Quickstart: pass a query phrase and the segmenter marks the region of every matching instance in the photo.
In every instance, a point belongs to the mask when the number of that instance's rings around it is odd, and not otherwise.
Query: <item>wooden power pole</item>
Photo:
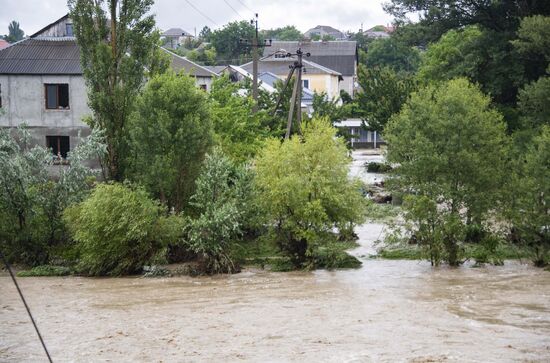
[[[302,88],[302,73],[306,71],[303,65],[303,56],[304,54],[300,47],[295,54],[287,53],[286,57],[297,56],[297,60],[293,64],[289,66],[291,68],[282,93],[284,93],[287,84],[295,71],[297,70],[297,74],[295,81],[291,98],[287,124],[287,128],[285,136],[285,140],[288,140],[290,137],[294,115],[294,111],[296,108],[296,127],[299,133],[301,133],[301,128],[302,114],[301,110]],[[305,56],[309,57],[311,53],[306,53]],[[279,101],[276,106],[278,108]]]
[[[255,18],[250,21],[251,24],[254,25],[255,29],[254,35],[251,40],[245,39],[240,39],[239,41],[240,45],[252,49],[253,63],[253,69],[252,73],[253,79],[253,87],[252,94],[254,101],[254,112],[257,112],[259,91],[258,88],[258,69],[259,57],[258,50],[272,45],[272,39],[265,40],[260,44],[259,40],[258,19],[258,15],[256,12]]]

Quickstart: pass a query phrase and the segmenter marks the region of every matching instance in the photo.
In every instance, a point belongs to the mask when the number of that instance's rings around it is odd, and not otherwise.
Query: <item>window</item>
[[[69,84],[45,84],[45,103],[46,109],[69,109]]]
[[[0,108],[2,108],[2,92],[1,83],[0,86]]]
[[[199,87],[201,90],[206,91],[207,91],[207,85],[205,84],[200,84]]]
[[[69,23],[66,23],[66,36],[73,36],[73,24]]]
[[[302,79],[303,86],[304,88],[308,88],[309,90],[309,80],[305,79],[303,81]]]
[[[46,142],[47,146],[51,151],[55,161],[59,161],[60,162],[67,158],[67,154],[70,150],[70,145],[69,136],[46,136]]]

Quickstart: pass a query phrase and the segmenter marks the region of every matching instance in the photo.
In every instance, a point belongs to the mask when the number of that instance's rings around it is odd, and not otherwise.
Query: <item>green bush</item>
[[[345,143],[341,138],[335,137],[336,131],[326,119],[312,119],[304,128],[302,137],[296,135],[283,143],[278,139],[271,139],[255,162],[256,170],[256,184],[258,192],[258,202],[265,214],[265,224],[276,239],[280,248],[297,268],[306,267],[314,255],[310,249],[336,228],[342,231],[349,231],[353,224],[362,223],[365,218],[365,201],[360,192],[360,183],[349,179],[348,175],[350,158],[348,158]]]
[[[174,236],[173,228],[161,228],[168,223],[163,216],[164,210],[157,202],[152,200],[143,189],[123,184],[99,184],[87,199],[81,203],[68,208],[64,213],[64,220],[76,242],[79,259],[77,266],[78,271],[87,275],[118,275],[136,273],[162,250]]]
[[[239,271],[238,265],[232,260],[230,252],[231,244],[241,235],[247,212],[248,193],[250,189],[247,185],[250,180],[245,170],[241,167],[236,166],[218,147],[211,154],[207,155],[203,168],[196,182],[196,192],[191,199],[191,205],[195,207],[198,216],[194,218],[189,218],[185,233],[186,243],[190,250],[197,254],[203,264],[205,273],[231,273]]]

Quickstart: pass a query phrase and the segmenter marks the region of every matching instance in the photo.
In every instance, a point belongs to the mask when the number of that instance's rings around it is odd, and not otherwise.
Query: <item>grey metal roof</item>
[[[193,62],[184,57],[178,55],[166,49],[161,47],[162,50],[169,54],[170,58],[171,67],[174,71],[179,72],[183,70],[187,73],[192,76],[199,77],[212,77],[217,76],[217,74],[208,69]]]
[[[272,46],[264,49],[264,57],[281,50],[293,53],[300,47],[304,53],[309,53],[312,55],[306,59],[313,62],[340,73],[344,76],[353,76],[356,70],[357,54],[357,45],[355,41],[273,41]]]
[[[82,75],[80,63],[80,53],[74,37],[62,37],[60,38],[27,38],[8,47],[0,50],[0,74],[55,74]]]
[[[171,28],[162,33],[163,36],[173,36],[171,37],[180,36],[191,36],[193,35],[180,28]]]
[[[291,65],[296,61],[295,57],[276,58],[272,56],[264,57],[258,62],[258,72],[270,72],[279,75],[288,74]],[[329,74],[341,77],[341,73],[318,64],[309,60],[303,59],[303,63],[307,74]],[[249,72],[252,72],[252,61],[240,66]]]
[[[224,65],[220,65],[222,66],[205,66],[203,67],[219,75],[220,74],[228,67]]]

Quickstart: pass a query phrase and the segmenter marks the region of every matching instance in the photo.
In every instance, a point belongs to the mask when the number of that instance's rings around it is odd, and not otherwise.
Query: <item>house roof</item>
[[[345,76],[355,76],[357,59],[357,43],[354,41],[273,41],[271,48],[264,48],[264,56],[267,56],[277,51],[284,51],[294,53],[300,47],[304,53],[310,53],[310,57],[304,59],[318,64],[327,68],[338,72]]]
[[[193,62],[186,58],[178,55],[166,49],[161,47],[162,50],[169,54],[171,67],[174,71],[179,72],[183,70],[187,73],[192,76],[199,77],[213,77],[217,75],[217,74],[206,68],[198,64]]]
[[[203,67],[209,70],[214,73],[218,74],[218,75],[222,73],[227,67],[228,66],[223,65],[219,66],[205,66]]]
[[[306,34],[316,30],[321,30],[326,33],[331,34],[337,33],[338,34],[342,36],[345,34],[341,31],[337,29],[330,26],[322,25],[317,25],[316,27],[312,28],[305,32]]]
[[[11,45],[4,49],[0,50],[0,74],[57,74],[82,75],[80,63],[80,53],[74,37],[61,37],[57,38],[49,37],[41,37],[39,38],[27,38]]]
[[[289,66],[296,61],[296,57],[291,57],[277,58],[272,55],[261,58],[258,64],[258,72],[270,72],[277,75],[285,75],[289,73]],[[304,59],[301,61],[304,64],[307,74],[328,74],[340,77],[343,75],[338,72],[311,61]],[[252,71],[252,62],[249,62],[240,66],[247,71]]]
[[[162,36],[168,36],[172,37],[181,36],[191,36],[193,35],[180,28],[171,28],[162,33]]]
[[[36,37],[45,31],[59,23],[63,21],[69,17],[69,13],[66,14],[52,23],[49,24],[30,36],[32,38]]]
[[[10,43],[3,39],[0,39],[0,50],[5,48],[9,46],[10,44]]]

